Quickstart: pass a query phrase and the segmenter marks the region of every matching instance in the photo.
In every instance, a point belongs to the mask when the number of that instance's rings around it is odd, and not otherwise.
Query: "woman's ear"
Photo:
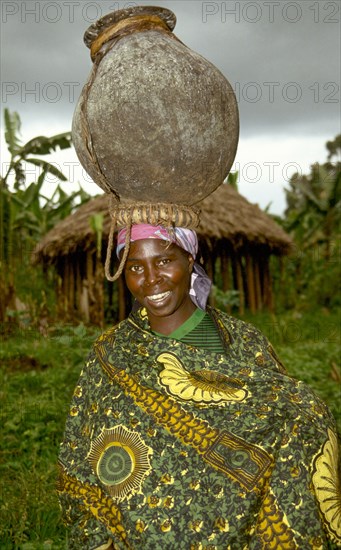
[[[189,264],[189,272],[191,273],[193,269],[194,264],[194,260],[193,256],[189,254],[188,256]]]

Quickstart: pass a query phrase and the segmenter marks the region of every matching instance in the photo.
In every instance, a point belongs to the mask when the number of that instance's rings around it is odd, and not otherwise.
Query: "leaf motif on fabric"
[[[315,459],[314,466],[313,483],[319,503],[320,509],[325,520],[326,527],[332,538],[336,542],[341,543],[341,481],[338,474],[338,444],[336,435],[332,430],[328,429],[328,438],[321,451]]]
[[[247,392],[243,387],[243,383],[239,380],[214,371],[204,369],[196,371],[188,372],[184,367],[180,360],[174,355],[170,353],[161,353],[156,360],[164,365],[164,369],[160,372],[159,377],[161,384],[167,389],[170,394],[183,400],[205,405],[223,405],[227,402],[239,402],[244,400],[247,396]]]
[[[264,500],[258,519],[255,534],[259,542],[257,548],[261,548],[265,550],[279,548],[289,550],[297,550],[298,546],[294,537],[294,532],[290,527],[287,519],[283,511],[279,508],[278,503],[274,495],[270,491]]]

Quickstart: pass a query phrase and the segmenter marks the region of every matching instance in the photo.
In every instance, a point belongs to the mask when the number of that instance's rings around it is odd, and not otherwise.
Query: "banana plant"
[[[334,140],[327,142],[326,147],[329,153],[326,162],[322,164],[315,163],[308,174],[294,174],[291,179],[286,194],[287,207],[282,225],[292,236],[296,244],[295,251],[288,262],[287,281],[281,285],[291,289],[294,304],[299,299],[310,303],[318,303],[328,308],[332,304],[338,304],[338,292],[340,271],[339,254],[341,239],[341,163],[339,159],[341,150],[341,136],[337,136]]]
[[[285,192],[288,206],[286,211],[287,223],[287,229],[295,234],[304,248],[308,248],[318,243],[323,243],[325,252],[325,258],[328,259],[330,255],[331,242],[335,235],[339,231],[341,219],[341,162],[333,164],[329,162],[324,164],[314,164],[311,168],[311,172],[308,176],[295,174],[291,179],[290,184],[291,188]]]
[[[62,182],[67,181],[66,176],[52,164],[39,157],[43,155],[48,155],[59,149],[65,149],[72,146],[70,131],[49,137],[39,135],[22,145],[20,138],[21,122],[19,114],[5,109],[4,114],[5,130],[4,135],[10,156],[10,160],[4,174],[0,176],[0,292],[2,297],[0,309],[0,322],[5,322],[7,310],[15,310],[16,294],[15,285],[16,273],[25,257],[18,251],[29,251],[40,238],[59,221],[71,213],[74,209],[77,201],[81,203],[86,201],[89,197],[81,188],[70,195],[65,194],[59,183],[51,197],[46,197],[42,192],[42,187],[46,177],[50,173]],[[39,168],[40,174],[36,181],[28,183],[25,168],[27,162]]]
[[[10,161],[5,174],[0,178],[1,187],[8,187],[8,180],[11,175],[14,175],[14,189],[17,190],[24,185],[26,181],[25,170],[25,162],[39,167],[47,173],[50,173],[62,181],[68,180],[63,173],[50,163],[32,155],[45,155],[50,154],[58,149],[65,149],[71,147],[71,133],[67,132],[49,137],[43,136],[39,136],[29,140],[26,144],[22,145],[20,139],[21,121],[18,112],[11,112],[6,108],[4,112],[5,131],[4,135],[10,156]]]

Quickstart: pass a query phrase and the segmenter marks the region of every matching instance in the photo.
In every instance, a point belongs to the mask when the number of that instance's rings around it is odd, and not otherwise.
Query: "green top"
[[[178,328],[166,337],[180,341],[190,346],[201,348],[217,353],[224,353],[225,349],[218,331],[212,319],[207,312],[197,308],[189,318]],[[161,336],[165,336],[155,331],[154,334]]]

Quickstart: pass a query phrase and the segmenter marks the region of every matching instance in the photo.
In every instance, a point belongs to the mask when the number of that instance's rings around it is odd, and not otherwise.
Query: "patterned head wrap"
[[[175,227],[170,230],[160,225],[156,226],[145,224],[132,225],[131,232],[130,242],[150,238],[154,238],[168,241],[175,244],[189,253],[195,260],[198,250],[198,241],[196,232],[187,228]],[[203,268],[195,261],[191,278],[191,285],[189,293],[191,298],[195,305],[201,309],[205,310],[212,283]],[[124,228],[118,233],[116,253],[119,258],[120,251],[125,247],[126,235],[126,229]]]

